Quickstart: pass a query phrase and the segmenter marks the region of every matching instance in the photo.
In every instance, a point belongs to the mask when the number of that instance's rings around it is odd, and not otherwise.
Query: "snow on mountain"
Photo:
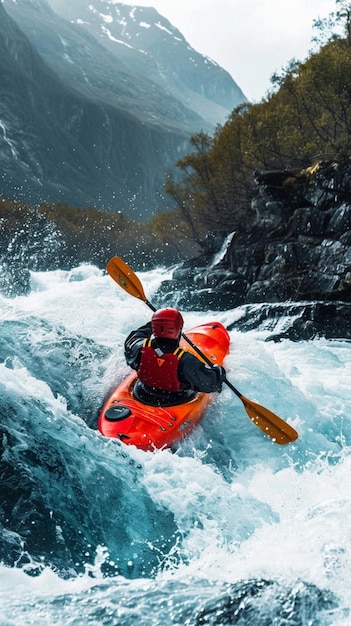
[[[24,199],[30,202],[56,201],[120,212],[137,219],[145,219],[168,208],[163,189],[167,173],[188,152],[190,135],[203,130],[212,132],[245,97],[227,72],[192,49],[178,30],[151,8],[132,7],[106,0],[12,0],[2,0],[0,7],[0,96],[3,107],[0,122],[0,190],[7,198]]]
[[[49,4],[60,16],[70,20],[74,24],[88,31],[108,50],[131,70],[137,72],[155,82],[171,93],[210,124],[223,123],[233,108],[247,99],[229,74],[215,62],[195,51],[188,43],[178,29],[151,7],[132,6],[107,0],[77,0],[73,3],[69,0],[48,0]]]

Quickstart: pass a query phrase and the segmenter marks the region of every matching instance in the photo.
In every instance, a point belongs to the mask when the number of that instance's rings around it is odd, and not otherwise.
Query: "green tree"
[[[171,177],[165,189],[175,202],[182,227],[186,222],[189,228],[189,235],[200,245],[206,232],[216,230],[229,231],[252,227],[251,199],[255,191],[254,184],[255,170],[300,170],[323,158],[347,159],[351,153],[351,4],[339,0],[335,19],[345,36],[341,38],[330,32],[327,44],[316,54],[311,54],[303,64],[293,59],[281,75],[275,74],[272,78],[273,92],[264,100],[256,105],[245,104],[235,109],[225,125],[217,128],[212,138],[203,132],[193,136],[191,143],[195,150],[176,163],[180,173],[175,183],[175,176]]]

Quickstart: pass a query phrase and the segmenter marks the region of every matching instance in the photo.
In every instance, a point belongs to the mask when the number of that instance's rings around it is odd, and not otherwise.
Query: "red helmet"
[[[151,323],[152,331],[155,337],[174,339],[178,339],[184,325],[183,317],[177,309],[169,308],[164,308],[155,312],[152,318]]]

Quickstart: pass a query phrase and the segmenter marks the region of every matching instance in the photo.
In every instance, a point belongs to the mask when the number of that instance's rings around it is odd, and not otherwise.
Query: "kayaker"
[[[178,310],[173,308],[163,308],[154,313],[150,322],[131,332],[125,342],[125,357],[128,365],[138,372],[138,380],[134,387],[134,394],[140,401],[151,404],[183,402],[190,399],[199,391],[210,393],[215,391],[220,392],[226,374],[223,367],[216,365],[210,367],[191,353],[179,347],[180,338],[184,322],[182,316]]]

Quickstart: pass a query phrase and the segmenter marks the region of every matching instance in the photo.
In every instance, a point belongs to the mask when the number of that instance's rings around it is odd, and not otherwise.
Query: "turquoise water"
[[[300,439],[286,447],[274,444],[251,423],[239,399],[227,388],[218,396],[195,431],[174,451],[143,452],[102,436],[96,429],[98,411],[110,389],[128,372],[123,359],[123,341],[129,331],[150,319],[150,309],[118,288],[111,278],[91,265],[72,270],[32,274],[32,290],[29,296],[0,300],[1,478],[0,526],[1,539],[0,592],[0,626],[95,624],[128,626],[222,624],[268,625],[350,624],[351,580],[350,413],[351,343],[321,339],[308,342],[264,342],[269,331],[231,332],[231,352],[226,362],[229,380],[246,396],[272,410],[296,428]],[[238,312],[184,312],[186,327],[215,318],[230,327]],[[161,281],[169,277],[169,271],[161,269],[139,275],[149,301]]]

